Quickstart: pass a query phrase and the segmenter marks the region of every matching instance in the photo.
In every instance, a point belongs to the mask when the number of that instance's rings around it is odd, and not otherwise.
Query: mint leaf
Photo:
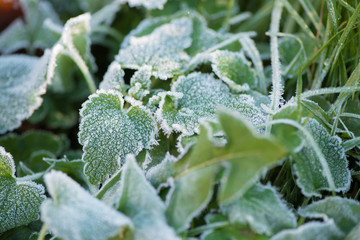
[[[142,100],[144,97],[150,93],[151,75],[151,67],[146,65],[144,65],[136,72],[135,72],[130,81],[130,85],[131,87],[128,92],[130,96],[131,96],[138,100]]]
[[[225,111],[219,111],[218,118],[227,138],[227,143],[224,147],[216,146],[209,138],[210,134],[205,126],[201,126],[201,131],[196,145],[180,160],[174,164],[173,169],[175,177],[174,189],[170,199],[169,206],[167,212],[170,223],[179,231],[184,230],[194,216],[198,215],[201,210],[206,206],[211,197],[215,174],[221,166],[225,168],[220,184],[220,188],[218,191],[218,201],[221,203],[227,203],[232,201],[246,192],[251,186],[259,175],[259,173],[285,156],[286,152],[284,148],[273,140],[273,139],[257,135],[243,119],[239,113],[232,113]]]
[[[15,165],[12,156],[6,152],[4,148],[0,146],[0,223],[0,233],[16,227],[28,224],[39,219],[39,211],[40,205],[45,198],[43,186],[30,181],[23,181],[15,177]]]
[[[119,194],[119,198],[117,206],[118,209],[132,219],[135,227],[134,230],[134,238],[145,240],[162,239],[166,240],[179,239],[172,228],[167,225],[165,214],[166,207],[164,202],[160,199],[155,190],[146,179],[142,171],[137,164],[134,155],[127,155],[126,162],[122,170],[121,180],[121,189]]]
[[[309,119],[305,126],[305,127],[312,135],[315,141],[319,146],[327,162],[335,185],[335,192],[346,192],[349,188],[351,179],[350,172],[348,168],[348,163],[346,158],[344,149],[341,144],[341,139],[336,136],[331,136],[323,126],[314,119]],[[311,146],[308,143],[301,151],[294,155],[295,169],[298,178],[296,182],[302,190],[303,194],[307,196],[321,196],[320,190],[326,190],[331,191],[331,189],[326,178],[323,174],[323,170],[320,161]]]
[[[80,111],[81,119],[79,135],[79,141],[83,146],[84,153],[82,159],[86,163],[84,170],[91,183],[96,184],[105,181],[108,177],[116,172],[125,161],[125,156],[130,153],[137,154],[143,149],[148,149],[154,144],[156,144],[155,138],[156,124],[150,111],[143,106],[137,106],[126,109],[123,108],[124,102],[123,97],[120,93],[113,90],[100,90],[95,94],[91,95],[85,103]]]
[[[283,229],[296,227],[296,218],[294,214],[287,206],[284,200],[280,196],[274,188],[268,185],[266,186],[259,184],[255,184],[249,189],[239,198],[228,204],[224,204],[220,206],[224,214],[228,215],[229,219],[232,223],[249,224],[253,231],[260,234],[273,235]]]
[[[227,86],[219,80],[215,79],[213,75],[194,72],[186,76],[180,76],[172,86],[170,92],[159,93],[162,99],[159,105],[159,108],[156,113],[157,118],[161,123],[161,127],[165,133],[169,134],[174,131],[182,133],[184,135],[192,135],[199,132],[199,118],[211,120],[215,120],[215,112],[217,108],[224,107],[239,112],[254,125],[258,125],[264,122],[265,116],[259,108],[255,106],[255,101],[250,95],[244,94],[233,94]]]
[[[123,68],[138,69],[144,65],[148,65],[152,67],[152,75],[163,80],[173,77],[174,72],[179,71],[182,66],[182,62],[188,60],[189,56],[183,51],[191,45],[192,21],[188,18],[184,17],[182,18],[176,19],[167,24],[164,24],[157,28],[151,33],[147,35],[139,37],[131,36],[128,41],[122,47],[116,57],[116,61],[120,63]]]
[[[74,181],[65,174],[57,171],[52,171],[45,175],[45,181],[48,191],[52,198],[45,201],[41,206],[41,219],[54,234],[64,240],[106,240],[110,238],[115,239],[124,239],[132,228],[132,222],[124,215],[111,208],[97,199],[93,197]]]
[[[109,66],[107,72],[105,73],[103,81],[100,84],[99,88],[102,89],[107,90],[112,89],[121,90],[123,89],[125,85],[124,78],[125,73],[124,72],[122,69],[120,64],[116,62],[112,62]]]
[[[49,54],[47,51],[42,58],[39,58],[22,55],[0,56],[0,94],[1,98],[0,105],[0,134],[4,133],[7,131],[12,130],[20,126],[22,121],[30,117],[34,111],[36,109],[41,105],[42,101],[41,95],[45,93],[46,89],[46,83],[45,78],[47,63]]]
[[[221,79],[232,89],[238,91],[243,91],[256,88],[256,79],[253,71],[245,61],[244,57],[238,52],[222,51],[218,50],[211,54],[212,68],[216,75]]]

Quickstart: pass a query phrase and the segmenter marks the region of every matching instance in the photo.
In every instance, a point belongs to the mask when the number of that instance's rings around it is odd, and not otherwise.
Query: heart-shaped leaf
[[[85,163],[85,174],[89,177],[89,181],[94,184],[104,182],[108,177],[116,172],[124,161],[127,154],[131,153],[136,155],[143,149],[149,149],[151,145],[156,144],[155,137],[156,127],[156,123],[150,111],[143,106],[137,106],[126,109],[123,108],[124,102],[123,97],[120,93],[113,90],[100,90],[95,94],[91,95],[88,100],[84,103],[80,113],[82,118],[80,124],[79,141],[83,146],[84,153],[82,158]]]

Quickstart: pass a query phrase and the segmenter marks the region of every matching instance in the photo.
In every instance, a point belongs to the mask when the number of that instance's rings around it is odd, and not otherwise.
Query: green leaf
[[[256,88],[256,79],[253,71],[245,61],[244,56],[237,52],[232,52],[224,50],[224,51],[217,50],[211,54],[211,58],[212,68],[216,75],[221,79],[232,89],[240,92]]]
[[[144,240],[162,239],[167,240],[174,239],[179,239],[172,228],[168,226],[165,216],[166,207],[163,201],[158,196],[156,191],[146,179],[142,171],[137,164],[134,155],[128,155],[124,166],[122,170],[121,180],[121,188],[118,201],[117,208],[119,210],[131,218],[135,226],[134,231],[134,238]]]
[[[151,75],[151,66],[144,65],[136,72],[135,72],[130,81],[130,85],[131,87],[128,92],[130,96],[138,100],[142,100],[144,97],[150,93]]]
[[[116,62],[112,62],[109,66],[107,72],[105,73],[103,81],[100,84],[99,88],[102,89],[106,90],[113,89],[120,90],[120,91],[125,88],[124,76],[125,74],[123,70],[122,69],[120,64]]]
[[[156,123],[150,111],[146,108],[142,106],[131,107],[128,109],[123,109],[124,100],[122,94],[109,89],[108,91],[100,90],[95,94],[91,95],[85,103],[80,111],[81,119],[79,135],[79,141],[83,146],[84,153],[82,159],[86,163],[84,170],[89,179],[92,184],[103,182],[111,175],[117,171],[125,160],[125,156],[130,153],[137,155],[143,148],[148,149],[157,142],[155,141]]]
[[[296,227],[296,218],[293,212],[288,207],[277,191],[272,187],[268,185],[255,184],[245,192],[243,196],[228,204],[224,204],[220,206],[222,211],[229,217],[231,223],[249,224],[253,231],[260,234],[273,235],[283,229]]]
[[[328,197],[324,199],[310,204],[298,210],[300,215],[304,217],[311,218],[321,218],[325,220],[329,219],[333,219],[338,228],[345,234],[350,233],[353,228],[360,222],[360,202],[350,199],[342,198],[337,196],[335,197]]]
[[[329,220],[325,222],[310,222],[302,225],[296,229],[284,230],[280,232],[271,238],[271,240],[314,240],[324,239],[329,240],[339,240],[343,239],[344,235],[336,226],[333,220]]]
[[[19,168],[20,161],[24,164],[34,172],[38,172],[46,170],[49,166],[49,164],[42,160],[42,157],[54,157],[58,156],[66,149],[67,145],[67,139],[63,136],[55,135],[49,132],[41,131],[28,131],[21,135],[17,135],[12,133],[4,136],[0,137],[0,145],[7,149],[13,156],[15,161],[15,165],[17,169],[17,176],[22,177],[23,175]]]
[[[15,176],[15,165],[12,156],[6,152],[4,148],[0,146],[0,223],[0,233],[16,227],[28,224],[39,219],[39,209],[41,204],[45,198],[43,186],[30,181],[24,181],[18,180]]]
[[[341,144],[341,139],[336,136],[331,136],[323,126],[314,119],[309,119],[305,126],[305,127],[310,133],[320,148],[328,164],[335,187],[335,192],[345,192],[349,189],[351,180],[350,172],[348,168],[348,162],[346,158],[344,149]],[[326,190],[331,191],[331,189],[326,178],[323,174],[323,169],[321,163],[312,147],[307,143],[305,147],[299,152],[294,155],[295,169],[297,177],[297,183],[305,196],[321,196],[320,190]]]
[[[22,121],[30,117],[34,111],[36,109],[41,105],[42,101],[41,95],[45,93],[46,89],[46,85],[45,76],[49,53],[45,52],[44,56],[40,59],[33,57],[22,55],[0,56],[0,94],[1,98],[0,105],[0,134],[4,133],[7,131],[12,130],[20,126]]]
[[[11,53],[23,48],[27,48],[31,52],[38,48],[43,49],[51,47],[58,39],[58,35],[53,33],[46,25],[46,21],[50,21],[54,24],[61,24],[57,14],[49,2],[34,0],[21,0],[20,2],[22,9],[24,12],[24,20],[15,20],[0,36],[0,51],[5,54]]]
[[[184,135],[192,135],[199,132],[199,118],[214,120],[216,109],[220,107],[224,107],[239,112],[254,125],[258,125],[264,122],[265,116],[258,107],[255,106],[255,101],[250,95],[244,94],[239,95],[231,93],[228,87],[219,80],[215,79],[213,75],[195,72],[185,76],[180,76],[172,86],[170,92],[159,93],[162,98],[158,109],[156,113],[157,118],[161,123],[161,127],[165,133],[169,134],[174,131],[182,133]]]
[[[61,171],[71,177],[71,178],[84,186],[87,186],[88,182],[86,177],[83,172],[84,162],[79,159],[71,160],[69,160],[65,155],[63,158],[59,159],[53,159],[45,158],[44,161],[51,165],[51,169]]]
[[[126,2],[128,3],[130,7],[134,7],[143,6],[147,9],[163,9],[164,6],[167,1],[168,0],[121,0],[122,2]]]
[[[180,160],[174,164],[175,179],[173,192],[170,199],[168,210],[168,217],[171,224],[180,232],[185,229],[193,217],[197,215],[207,204],[212,194],[212,186],[214,182],[214,176],[220,167],[225,168],[220,184],[220,188],[218,192],[218,202],[223,203],[230,202],[245,193],[252,185],[262,171],[275,163],[284,157],[286,153],[285,149],[271,138],[259,136],[244,122],[243,118],[239,113],[223,111],[218,112],[219,121],[226,135],[227,143],[225,146],[217,146],[212,142],[208,128],[202,126],[197,144]]]
[[[187,61],[190,57],[183,51],[191,45],[192,22],[189,18],[183,17],[182,18],[176,19],[167,24],[164,24],[157,28],[151,33],[147,35],[139,37],[132,36],[123,45],[115,59],[125,68],[138,69],[144,65],[148,65],[152,67],[152,75],[163,80],[165,80],[172,77],[175,72],[180,70],[183,61]]]
[[[48,191],[52,198],[45,201],[41,206],[41,220],[45,223],[49,230],[62,239],[67,240],[106,240],[110,238],[115,239],[124,239],[132,228],[132,224],[131,220],[121,213],[116,211],[92,196],[79,185],[65,174],[57,171],[52,171],[45,175],[45,181]]]
[[[75,71],[74,63],[77,65],[85,77],[91,87],[91,91],[95,91],[95,86],[94,86],[89,72],[97,68],[90,50],[90,46],[91,42],[89,36],[91,29],[90,23],[91,17],[89,13],[86,14],[80,15],[74,18],[69,19],[66,23],[60,39],[57,44],[53,47],[49,63],[47,78],[48,82],[52,84],[54,90],[60,92],[68,90],[73,87],[72,78],[72,71]]]
[[[288,38],[281,40],[279,44],[279,53],[283,67],[283,74],[287,75],[291,77],[297,75],[299,70],[307,61],[309,57],[313,55],[316,44],[316,39],[302,36],[298,37],[297,36],[293,36]]]

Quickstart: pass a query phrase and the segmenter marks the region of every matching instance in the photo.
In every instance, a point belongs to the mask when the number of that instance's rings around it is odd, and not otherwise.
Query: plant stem
[[[39,234],[38,240],[44,240],[46,235],[47,229],[47,227],[45,223],[42,225],[42,227]]]

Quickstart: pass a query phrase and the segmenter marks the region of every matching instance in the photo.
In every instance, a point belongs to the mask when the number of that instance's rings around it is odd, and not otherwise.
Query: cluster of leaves
[[[355,0],[298,0],[236,1],[140,0],[74,1],[68,6],[63,1],[19,0],[24,15],[10,24],[0,35],[0,205],[0,239],[60,239],[69,240],[136,239],[192,240],[235,239],[360,239],[360,204],[358,200],[360,191],[360,110],[359,95],[360,69],[359,28],[360,4]]]

